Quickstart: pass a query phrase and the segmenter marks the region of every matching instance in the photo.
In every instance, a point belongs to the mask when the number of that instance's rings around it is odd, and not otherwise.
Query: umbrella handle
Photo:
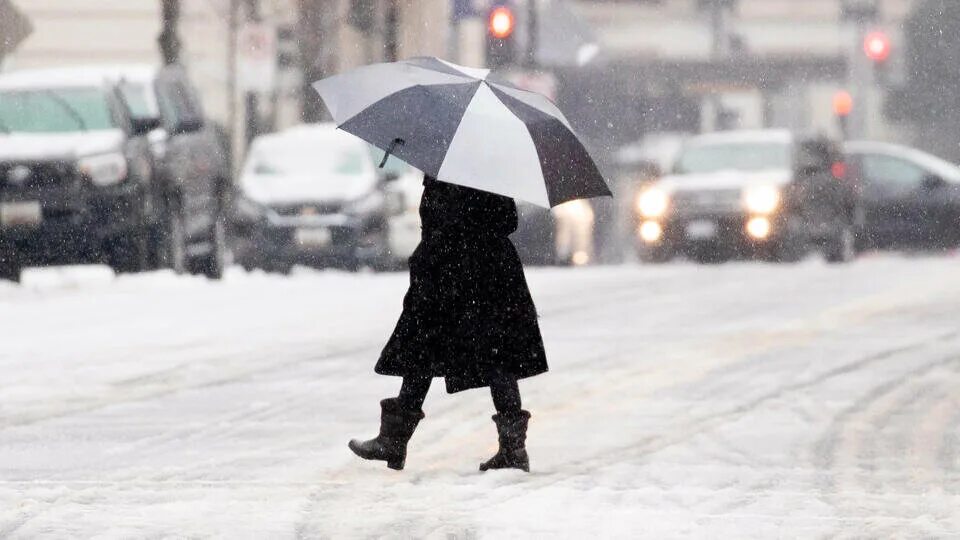
[[[379,165],[379,168],[383,168],[385,165],[389,157],[392,153],[397,145],[403,145],[405,141],[400,138],[395,138],[390,145],[386,151],[382,160]]]

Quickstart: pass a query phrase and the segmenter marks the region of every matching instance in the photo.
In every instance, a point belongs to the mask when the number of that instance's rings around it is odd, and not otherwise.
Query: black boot
[[[524,410],[509,414],[497,414],[492,417],[497,427],[499,438],[499,451],[491,459],[480,465],[480,470],[514,468],[529,472],[529,460],[525,445],[526,435],[530,413]]]
[[[355,440],[349,441],[349,447],[355,454],[364,459],[386,461],[389,468],[402,471],[405,463],[407,444],[415,430],[420,420],[424,418],[424,412],[404,409],[396,398],[389,398],[381,401],[382,414],[380,432],[376,438],[363,442]]]

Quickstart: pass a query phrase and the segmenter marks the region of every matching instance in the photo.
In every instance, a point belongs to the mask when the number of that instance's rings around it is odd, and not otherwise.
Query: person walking
[[[424,415],[422,407],[433,378],[443,376],[448,393],[489,386],[496,413],[492,416],[499,436],[499,451],[480,466],[480,470],[513,468],[529,472],[529,459],[525,444],[530,413],[523,409],[517,380],[546,372],[548,368],[536,312],[518,255],[508,236],[518,225],[516,206],[512,198],[440,181],[426,174],[421,204],[422,240],[410,259],[410,285],[404,300],[402,314],[374,369],[377,374],[403,377],[398,396],[381,400],[381,423],[378,437],[365,441],[350,440],[349,448],[362,459],[386,461],[389,468],[402,471],[406,461],[407,445]]]

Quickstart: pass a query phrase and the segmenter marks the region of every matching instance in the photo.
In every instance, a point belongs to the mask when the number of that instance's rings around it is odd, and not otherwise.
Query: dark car
[[[150,224],[158,219],[156,203],[152,196],[154,178],[150,148],[146,134],[155,127],[154,123],[131,118],[117,88],[99,78],[78,77],[58,71],[19,72],[0,77],[0,278],[17,281],[23,266],[105,261],[118,271],[134,271],[145,267],[150,254],[150,247],[145,234]]]
[[[661,262],[682,254],[703,262],[715,262],[733,258],[754,257],[778,261],[797,261],[814,247],[821,248],[829,262],[849,262],[855,255],[855,232],[857,227],[858,201],[855,184],[846,177],[846,165],[838,143],[821,137],[801,137],[783,129],[718,133],[694,137],[686,142],[677,157],[672,173],[643,186],[635,200],[638,254],[642,261]]]
[[[157,265],[219,279],[223,274],[227,249],[226,226],[233,193],[228,150],[224,146],[221,135],[211,123],[206,121],[201,102],[185,71],[179,66],[154,67],[143,65],[84,68],[88,76],[99,76],[117,84],[135,119],[146,122],[156,122],[159,126],[149,134],[155,167],[155,182],[162,220],[153,234],[157,250]]]
[[[863,227],[857,236],[862,248],[932,248],[955,247],[960,245],[960,167],[919,150],[892,144],[872,142],[851,142],[844,146],[851,176],[859,184],[862,193]]]
[[[413,169],[391,167],[381,169],[376,166],[383,152],[374,153],[367,143],[338,129],[332,124],[313,124],[293,127],[282,132],[259,136],[254,140],[240,179],[240,197],[237,205],[235,254],[239,263],[250,270],[256,268],[286,273],[296,264],[324,267],[332,266],[355,270],[363,266],[380,269],[392,266],[410,255],[394,253],[391,248],[391,224],[413,201],[405,201],[400,190],[393,189],[399,176]],[[416,239],[393,244],[416,245]]]

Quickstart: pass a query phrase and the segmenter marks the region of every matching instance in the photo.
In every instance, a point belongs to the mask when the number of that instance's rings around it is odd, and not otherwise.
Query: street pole
[[[336,53],[336,34],[331,29],[330,19],[337,14],[330,9],[329,0],[298,0],[299,13],[297,31],[297,40],[299,51],[300,66],[303,80],[300,91],[301,119],[305,122],[318,122],[324,119],[324,109],[321,101],[316,96],[311,86],[312,82],[325,77],[329,66],[328,59]]]
[[[399,35],[400,11],[399,0],[388,0],[387,10],[385,18],[385,60],[388,62],[395,62],[399,60]]]
[[[448,48],[447,52],[449,61],[456,63],[460,63],[461,30],[459,17],[452,15],[450,19],[450,32],[448,38]]]
[[[237,117],[238,113],[237,102],[237,53],[239,0],[230,0],[228,18],[227,70],[228,131],[229,135],[231,156],[237,156]],[[234,171],[238,164],[234,162],[230,165]]]
[[[852,121],[849,127],[850,135],[854,138],[865,138],[867,129],[867,113],[869,109],[869,90],[872,85],[872,74],[868,60],[860,49],[867,32],[866,22],[861,18],[855,22],[851,48],[851,61],[850,65],[852,86],[851,90],[856,106],[852,112]]]
[[[538,64],[537,57],[537,52],[539,41],[539,25],[538,18],[539,14],[538,5],[538,0],[527,0],[528,14],[528,32],[526,62],[527,66],[530,70],[536,69]]]
[[[712,39],[711,44],[711,58],[713,63],[718,63],[725,59],[727,55],[728,30],[725,11],[729,3],[725,0],[709,0],[709,15]],[[726,130],[724,110],[720,95],[715,91],[711,91],[709,102],[712,109],[712,131]]]
[[[259,106],[259,97],[256,92],[247,90],[245,94],[245,127],[244,131],[245,137],[245,151],[253,140],[260,133]],[[259,0],[245,0],[246,6],[246,21],[251,22],[258,22],[261,20]]]
[[[178,31],[178,26],[180,17],[181,5],[180,0],[161,0],[161,31],[158,37],[158,41],[164,65],[170,65],[178,63],[180,58],[181,44]]]
[[[847,26],[849,49],[847,54],[848,64],[848,82],[854,105],[850,114],[848,129],[850,138],[866,138],[869,134],[869,116],[871,104],[871,94],[875,84],[875,72],[870,60],[863,51],[863,45],[868,29],[879,17],[879,7],[876,0],[843,0],[841,7],[841,19]]]
[[[712,35],[711,53],[715,60],[719,59],[725,54],[726,28],[724,13],[724,8],[721,1],[717,0],[712,0],[710,7],[710,20]]]

